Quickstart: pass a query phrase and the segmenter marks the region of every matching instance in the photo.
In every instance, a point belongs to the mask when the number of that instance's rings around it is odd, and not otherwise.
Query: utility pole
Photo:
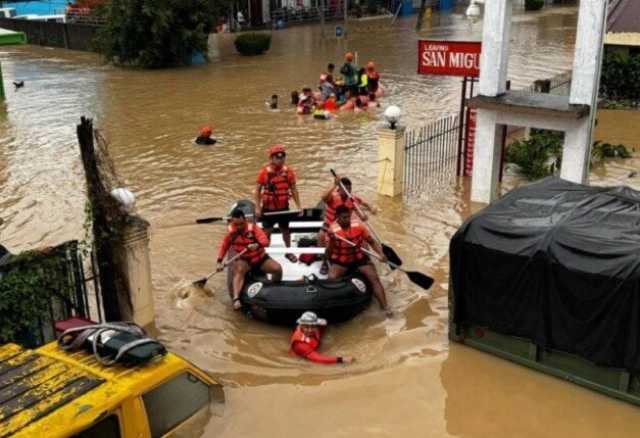
[[[321,35],[324,40],[325,36],[325,0],[320,0],[320,13],[321,31]]]
[[[343,0],[344,2],[344,28],[343,35],[346,36],[347,32],[347,27],[348,9],[348,0]]]

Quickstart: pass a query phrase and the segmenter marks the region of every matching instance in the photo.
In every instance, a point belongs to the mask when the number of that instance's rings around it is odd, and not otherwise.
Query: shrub
[[[160,68],[180,65],[188,62],[194,52],[207,53],[208,34],[212,27],[212,17],[208,0],[110,0],[101,12],[106,20],[97,37],[97,49],[109,60],[117,64],[137,66],[148,68]]]
[[[260,55],[270,48],[271,40],[271,35],[263,33],[250,32],[239,35],[234,42],[236,48],[239,53],[246,56]]]
[[[529,180],[536,180],[554,174],[561,168],[562,147],[564,142],[564,133],[556,131],[532,129],[530,138],[526,140],[518,140],[509,145],[506,155],[506,161],[518,165],[522,174]],[[592,162],[601,162],[608,158],[630,158],[631,154],[627,147],[621,144],[614,145],[597,141],[593,144],[591,152]]]
[[[599,141],[595,141],[593,145],[591,153],[593,160],[601,161],[607,158],[631,158],[631,153],[625,145],[621,144],[613,145],[609,143]]]
[[[615,53],[607,53],[604,58],[602,68],[600,88],[600,95],[605,99],[613,101],[628,101],[631,106],[637,105],[640,100],[640,55],[630,56],[625,56]]]
[[[528,11],[534,11],[542,9],[544,5],[544,0],[525,0],[525,10]]]
[[[539,179],[552,174],[560,168],[561,160],[562,147],[564,136],[562,132],[532,129],[530,138],[526,140],[518,140],[512,143],[507,150],[506,160],[519,166],[522,173],[527,179],[532,180]]]

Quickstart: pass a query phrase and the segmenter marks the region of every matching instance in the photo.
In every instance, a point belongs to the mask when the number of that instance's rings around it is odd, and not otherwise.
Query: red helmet
[[[350,62],[351,61],[353,60],[354,56],[352,52],[347,52],[345,55],[345,59]]]
[[[200,136],[203,137],[209,137],[212,135],[212,131],[211,127],[207,126],[203,127],[202,127],[200,131]]]
[[[270,157],[276,154],[281,153],[285,153],[285,148],[284,146],[280,144],[278,144],[271,146],[271,148],[269,150],[269,155]]]

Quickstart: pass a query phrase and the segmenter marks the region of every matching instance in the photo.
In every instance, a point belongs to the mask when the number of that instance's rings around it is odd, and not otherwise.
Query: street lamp
[[[131,191],[126,188],[116,188],[110,192],[111,196],[119,203],[124,212],[129,213],[133,211],[135,204],[135,195]]]
[[[400,119],[401,113],[401,109],[397,106],[391,104],[384,112],[384,116],[385,120],[389,123],[389,129],[396,129],[396,125]]]
[[[469,20],[473,23],[480,19],[482,13],[480,5],[485,3],[485,0],[471,0],[471,1],[466,11],[466,15]]]

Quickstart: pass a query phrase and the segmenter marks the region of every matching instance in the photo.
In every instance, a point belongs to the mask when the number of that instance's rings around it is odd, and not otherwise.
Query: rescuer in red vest
[[[377,274],[375,267],[367,255],[362,251],[362,247],[366,244],[376,253],[380,256],[381,261],[385,262],[386,258],[383,253],[380,243],[373,239],[364,225],[351,219],[351,212],[346,206],[342,205],[336,208],[336,220],[331,226],[328,233],[330,238],[327,252],[331,265],[329,271],[329,279],[337,279],[354,270],[364,275],[372,286],[374,295],[378,301],[382,310],[386,311],[387,316],[391,316],[391,312],[388,308],[384,289]]]
[[[350,356],[336,356],[322,355],[316,351],[320,343],[323,329],[326,325],[326,320],[319,318],[314,312],[306,311],[297,321],[298,325],[293,334],[290,341],[290,353],[295,354],[316,363],[325,364],[330,364],[341,363],[350,364],[355,360]]]
[[[302,209],[296,184],[296,176],[294,170],[285,165],[286,153],[284,145],[273,145],[269,151],[270,162],[262,167],[257,178],[257,186],[255,191],[256,217],[260,218],[267,236],[270,236],[274,226],[277,222],[286,246],[291,247],[291,236],[289,228],[289,222],[290,218],[281,216],[269,217],[264,213],[285,211],[289,210],[289,202],[292,197],[297,208]],[[285,254],[286,258],[294,264],[297,260],[295,254]]]
[[[334,184],[322,195],[322,200],[325,204],[324,219],[323,227],[318,235],[318,245],[321,247],[327,247],[326,233],[335,220],[336,210],[339,206],[343,205],[347,207],[351,213],[355,212],[358,217],[363,221],[367,221],[369,219],[362,209],[365,209],[372,214],[376,214],[376,209],[371,205],[359,197],[355,196],[349,197],[347,193],[342,187],[352,194],[352,184],[350,179],[346,177],[338,178],[334,178]],[[321,267],[320,273],[326,275],[328,270],[328,266],[325,259]],[[362,213],[355,208],[355,203],[359,206]]]
[[[242,306],[240,296],[244,283],[246,274],[253,270],[261,271],[266,274],[271,274],[273,282],[279,282],[282,277],[282,270],[281,265],[266,254],[265,247],[269,247],[269,239],[261,228],[253,223],[248,223],[242,210],[236,209],[232,212],[227,234],[224,238],[219,250],[217,262],[217,271],[224,270],[223,260],[228,251],[232,246],[236,254],[247,250],[233,265],[233,285],[232,292],[233,308],[238,311]]]

